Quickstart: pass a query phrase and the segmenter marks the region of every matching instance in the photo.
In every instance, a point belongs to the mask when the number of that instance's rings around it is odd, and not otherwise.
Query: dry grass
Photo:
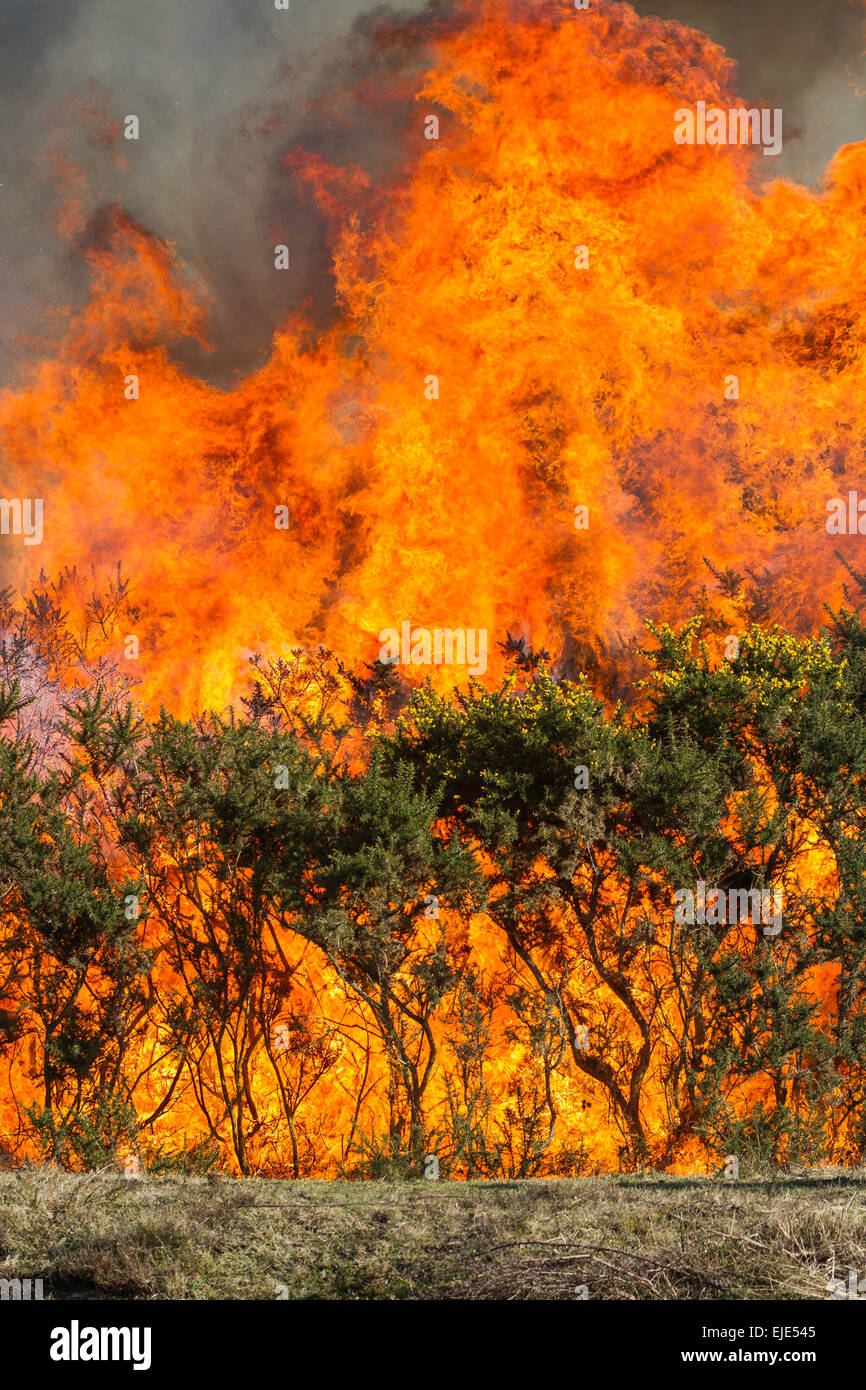
[[[52,1298],[241,1299],[572,1299],[583,1284],[592,1299],[824,1299],[832,1265],[843,1278],[851,1267],[866,1275],[866,1174],[862,1171],[742,1182],[657,1177],[514,1182],[329,1183],[178,1177],[132,1181],[107,1170],[76,1176],[46,1167],[0,1174],[0,1277],[41,1276]]]

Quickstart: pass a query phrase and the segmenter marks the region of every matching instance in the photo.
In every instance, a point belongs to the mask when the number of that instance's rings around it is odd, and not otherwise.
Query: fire
[[[866,322],[860,251],[866,144],[841,148],[817,191],[772,179],[772,163],[755,147],[683,145],[674,140],[676,110],[699,103],[736,108],[733,63],[709,39],[676,23],[639,19],[629,6],[596,0],[587,12],[547,0],[455,0],[431,22],[380,21],[379,43],[395,57],[394,102],[409,80],[397,60],[410,51],[414,98],[387,174],[333,165],[300,149],[285,157],[285,175],[313,197],[329,222],[337,307],[331,325],[318,333],[300,316],[282,326],[263,369],[222,391],[178,367],[177,348],[188,338],[206,341],[208,306],[172,250],[118,207],[63,221],[90,266],[88,307],[68,321],[56,351],[0,395],[4,493],[44,498],[44,542],[35,548],[3,540],[7,579],[24,589],[38,573],[106,576],[121,561],[133,607],[108,618],[92,640],[137,681],[143,705],[182,716],[226,706],[248,692],[248,657],[328,647],[355,672],[378,657],[382,632],[404,625],[489,634],[485,681],[499,681],[507,632],[548,650],[566,672],[585,668],[607,693],[633,673],[627,646],[648,616],[676,623],[709,606],[723,634],[731,606],[707,596],[705,561],[761,580],[769,618],[808,633],[842,594],[837,551],[856,558],[857,538],[827,534],[827,503],[860,483]],[[324,1146],[336,1162],[368,1056],[309,1038],[303,1019],[346,1012],[337,983],[305,947],[293,1017],[282,1022],[299,1077],[328,1072],[331,1102],[318,1118]],[[142,1053],[154,1113],[173,1081],[160,1073],[161,1036],[155,1027]],[[256,1084],[265,1135],[281,1101],[263,1052]],[[462,924],[489,976],[499,968],[488,925]],[[406,672],[444,687],[465,681],[465,667],[443,663]],[[520,1056],[495,1012],[503,1092]],[[270,957],[300,971],[297,948],[273,939]]]
[[[706,574],[702,560],[768,575],[775,614],[805,630],[836,591],[838,567],[824,526],[827,501],[857,484],[863,324],[857,233],[864,155],[861,144],[840,151],[820,192],[760,179],[768,162],[752,149],[675,144],[674,111],[697,100],[732,107],[731,64],[708,40],[675,24],[638,19],[627,6],[600,3],[586,12],[545,4],[459,5],[422,39],[426,66],[400,143],[405,155],[386,184],[295,151],[286,171],[312,190],[331,222],[339,317],[318,339],[300,321],[285,325],[263,370],[224,393],[186,375],[171,362],[173,346],[205,331],[206,312],[170,250],[118,209],[102,210],[85,228],[93,294],[53,357],[1,400],[4,484],[45,497],[46,537],[36,556],[18,556],[18,569],[109,568],[120,558],[136,586],[144,695],[187,711],[236,696],[247,651],[322,642],[354,662],[376,657],[379,631],[404,621],[528,635],[535,645],[596,662],[650,613],[678,619],[695,609]],[[439,139],[425,139],[426,114],[438,115]],[[288,508],[288,530],[275,529],[275,507]],[[739,399],[725,399],[727,377],[739,378]],[[589,508],[587,529],[574,528],[578,506]],[[381,44],[397,41],[383,21]]]

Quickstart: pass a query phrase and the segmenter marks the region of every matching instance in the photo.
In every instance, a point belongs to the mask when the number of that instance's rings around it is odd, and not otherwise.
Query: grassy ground
[[[591,1299],[826,1299],[830,1273],[846,1279],[849,1267],[866,1277],[866,1171],[826,1174],[765,1181],[620,1177],[518,1182],[327,1183],[191,1178],[132,1180],[104,1171],[80,1175],[36,1168],[0,1174],[0,1277],[43,1276],[46,1297],[160,1299],[431,1299],[573,1299],[584,1284]]]

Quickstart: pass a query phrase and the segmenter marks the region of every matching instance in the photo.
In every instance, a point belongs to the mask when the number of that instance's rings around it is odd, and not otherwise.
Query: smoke
[[[818,183],[830,158],[841,145],[864,138],[863,93],[866,89],[866,62],[864,58],[864,7],[861,0],[759,0],[633,0],[637,13],[672,19],[707,34],[738,63],[739,90],[745,101],[784,109],[785,146],[781,156],[771,161],[770,175],[811,184]]]
[[[86,291],[85,273],[74,249],[75,238],[100,204],[119,204],[141,225],[170,243],[209,299],[213,353],[188,352],[188,364],[222,385],[265,359],[272,332],[286,315],[311,300],[321,302],[328,263],[324,228],[309,203],[302,204],[279,155],[310,132],[310,102],[325,82],[335,83],[363,46],[351,25],[368,6],[361,0],[291,0],[291,10],[276,10],[270,0],[67,0],[63,6],[33,6],[29,0],[4,0],[0,60],[5,152],[0,163],[2,282],[0,289],[0,358],[3,384],[11,379],[13,365],[41,352],[58,306],[76,305]],[[293,274],[273,276],[273,245],[291,244]],[[140,139],[123,139],[123,119],[132,113],[140,120]],[[340,158],[353,157],[365,146],[363,126]],[[321,144],[337,121],[316,132]]]
[[[354,162],[377,174],[400,152],[398,110],[378,101],[377,75],[393,77],[395,64],[409,76],[418,60],[409,42],[380,49],[372,34],[389,10],[370,11],[364,0],[294,0],[286,12],[267,0],[68,0],[61,6],[34,6],[31,0],[4,0],[0,31],[0,84],[5,139],[0,164],[0,385],[14,381],[21,367],[47,350],[49,339],[86,293],[86,276],[75,244],[99,206],[119,204],[141,225],[171,244],[205,298],[210,322],[210,352],[191,342],[179,353],[188,368],[223,387],[265,362],[275,327],[301,308],[320,326],[334,310],[326,225],[287,168],[283,156],[299,144],[339,163]],[[767,173],[815,182],[837,146],[862,135],[862,9],[846,0],[689,0],[637,0],[636,10],[702,28],[738,62],[743,97],[783,108],[786,145]],[[283,241],[291,247],[292,273],[273,275],[273,246]],[[140,121],[140,140],[124,140],[122,122],[133,113]],[[420,0],[408,0],[399,11],[408,20],[423,10]],[[434,22],[446,6],[428,5],[425,22]],[[412,84],[406,81],[404,106],[411,108]]]

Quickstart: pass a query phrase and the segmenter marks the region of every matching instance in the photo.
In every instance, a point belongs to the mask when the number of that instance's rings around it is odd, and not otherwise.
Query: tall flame
[[[405,621],[517,633],[588,665],[648,615],[685,616],[699,602],[705,559],[767,575],[776,615],[795,628],[809,628],[839,581],[825,503],[858,482],[863,394],[864,293],[860,268],[864,145],[840,150],[819,193],[782,182],[760,183],[770,162],[752,148],[676,145],[673,112],[697,101],[736,106],[731,63],[709,40],[672,22],[639,19],[628,6],[600,2],[584,12],[535,0],[493,5],[464,0],[422,31],[424,65],[396,169],[379,179],[294,150],[285,171],[312,189],[331,226],[339,316],[318,338],[300,319],[286,323],[264,368],[224,393],[183,372],[171,358],[180,339],[205,332],[205,312],[170,249],[116,208],[102,209],[84,237],[93,286],[87,309],[70,323],[60,350],[0,400],[4,489],[45,497],[44,544],[16,552],[17,569],[125,565],[142,609],[140,668],[145,695],[185,711],[231,698],[248,651],[323,642],[351,661],[375,657],[380,629]],[[394,24],[381,23],[380,44],[396,43]],[[289,529],[276,529],[277,506],[288,507]],[[739,400],[725,398],[729,377],[739,378]],[[429,114],[439,117],[439,139],[427,139]],[[575,529],[578,506],[588,507],[588,529]]]
[[[412,624],[488,631],[491,680],[503,670],[496,642],[512,632],[573,666],[610,673],[619,637],[629,639],[647,616],[680,621],[704,602],[705,562],[761,577],[772,615],[794,631],[810,631],[841,591],[836,549],[856,559],[857,537],[827,535],[827,502],[859,484],[866,411],[866,287],[861,274],[866,143],[840,149],[817,192],[770,178],[760,148],[676,144],[674,112],[699,101],[736,107],[733,63],[705,36],[604,0],[583,11],[549,0],[453,0],[421,21],[378,21],[381,50],[395,54],[394,109],[409,80],[397,58],[411,48],[415,98],[385,174],[291,150],[284,173],[314,196],[330,230],[337,306],[330,326],[318,332],[299,314],[281,328],[266,365],[230,390],[215,389],[177,365],[184,339],[207,337],[207,305],[170,248],[113,206],[73,229],[92,276],[87,308],[70,318],[58,349],[0,395],[3,495],[44,498],[44,541],[1,540],[6,576],[23,587],[39,570],[105,574],[120,561],[133,582],[134,630],[106,627],[103,652],[124,662],[128,636],[138,636],[136,670],[144,700],[181,714],[222,706],[243,691],[247,656],[325,644],[353,666],[378,656],[382,630]],[[346,1004],[325,968],[307,961],[306,994],[295,1006],[334,1017]],[[519,1061],[502,1019],[491,1084],[505,1095]],[[335,1099],[322,1128],[333,1155],[351,1120],[352,1100]],[[344,1051],[337,1060],[321,1054],[351,1099],[363,1064]],[[146,1051],[155,1109],[172,1080],[159,1071],[160,1037],[152,1033]],[[497,958],[483,922],[461,927],[488,965]],[[437,682],[463,681],[464,669],[433,667]]]

